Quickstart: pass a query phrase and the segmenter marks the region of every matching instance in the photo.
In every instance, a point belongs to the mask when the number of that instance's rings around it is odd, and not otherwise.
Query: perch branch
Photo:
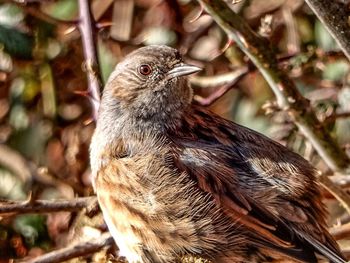
[[[346,0],[342,2],[340,1],[318,0],[306,0],[306,2],[336,41],[346,56],[350,61],[350,37],[349,14],[349,7]]]
[[[89,98],[92,105],[93,117],[96,121],[100,100],[100,94],[102,81],[101,80],[100,71],[96,51],[96,43],[97,43],[95,26],[93,21],[92,16],[90,5],[90,1],[86,0],[79,0],[79,27],[81,34],[85,60],[84,64],[84,68],[86,71],[88,82],[88,86]]]
[[[25,261],[28,263],[53,263],[67,261],[67,260],[81,256],[88,255],[97,252],[103,248],[107,247],[112,245],[114,241],[112,237],[109,233],[104,233],[98,238],[90,240],[76,244],[70,245],[64,248],[57,250],[51,252],[35,258]]]
[[[242,51],[246,54],[259,70],[266,80],[275,94],[279,108],[287,112],[294,121],[298,128],[311,143],[321,157],[333,171],[343,172],[349,169],[349,159],[345,153],[327,131],[317,118],[314,112],[311,108],[309,101],[300,94],[292,80],[280,69],[275,55],[267,40],[262,38],[257,35],[241,17],[234,12],[221,0],[198,0],[218,24],[227,34],[230,39],[235,41]]]
[[[91,206],[96,200],[95,195],[90,197],[82,197],[76,198],[69,200],[50,200],[18,201],[0,200],[0,214],[13,213],[22,213],[20,214],[29,213],[45,213],[61,211],[76,211]]]

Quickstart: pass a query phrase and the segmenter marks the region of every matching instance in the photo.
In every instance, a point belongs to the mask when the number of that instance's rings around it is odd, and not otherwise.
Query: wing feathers
[[[317,240],[313,238],[308,235],[303,234],[305,233],[300,233],[300,236],[303,238],[316,249],[319,253],[323,255],[333,263],[346,263],[347,261],[345,260],[340,256],[332,250]]]
[[[248,129],[232,123],[202,109],[194,108],[191,112],[186,114],[183,125],[175,134],[168,134],[174,144],[175,153],[174,157],[177,168],[189,174],[203,191],[211,194],[228,216],[246,226],[263,246],[277,248],[280,252],[306,262],[316,262],[311,246],[317,251],[332,261],[339,263],[344,262],[336,244],[329,235],[326,229],[325,216],[325,210],[320,201],[320,192],[319,187],[315,181],[315,170],[306,160],[266,137]],[[199,116],[202,121],[197,121]]]

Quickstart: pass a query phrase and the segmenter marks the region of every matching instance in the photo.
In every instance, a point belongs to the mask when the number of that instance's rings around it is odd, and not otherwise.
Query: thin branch
[[[311,143],[321,157],[333,171],[346,172],[349,168],[350,161],[345,153],[327,131],[317,118],[313,110],[311,109],[310,102],[300,94],[292,80],[280,69],[275,55],[267,40],[260,37],[253,31],[245,21],[228,7],[226,3],[221,0],[197,0],[203,5],[205,9],[214,19],[218,24],[251,60],[259,70],[266,80],[275,94],[279,108],[286,111],[293,120],[299,129]]]
[[[84,65],[87,75],[88,80],[88,84],[89,98],[92,105],[93,117],[96,121],[100,101],[100,97],[101,85],[102,84],[97,56],[96,51],[96,45],[97,41],[95,32],[95,28],[90,6],[90,1],[86,0],[79,0],[79,27],[81,34],[85,60]]]
[[[338,226],[333,227],[329,229],[332,236],[337,240],[348,238],[350,234],[350,223],[346,223],[346,224]]]
[[[340,1],[318,0],[306,0],[306,2],[330,33],[336,41],[346,56],[350,61],[350,37],[349,14],[349,7],[347,1]]]
[[[209,106],[211,105],[226,94],[226,93],[234,87],[237,81],[233,81],[235,82],[229,83],[219,88],[214,92],[209,95],[210,96],[204,97],[197,95],[194,96],[194,101],[200,105],[205,106]]]
[[[92,206],[97,200],[95,196],[89,197],[81,197],[75,198],[71,200],[60,200],[58,199],[54,200],[50,200],[18,201],[0,200],[0,214],[14,213],[18,213],[22,214],[27,213],[45,213],[61,211],[77,211]]]
[[[70,245],[64,248],[57,250],[51,252],[35,258],[28,260],[28,259],[24,262],[31,263],[51,263],[62,262],[74,258],[81,256],[85,256],[99,251],[103,248],[110,246],[114,243],[112,236],[108,233],[104,233],[98,238],[90,240],[76,244]]]
[[[285,21],[286,28],[287,32],[287,47],[288,53],[296,54],[300,53],[300,37],[298,31],[298,27],[292,12],[291,8],[286,5],[282,9],[282,14]]]
[[[210,76],[196,76],[190,77],[190,83],[195,86],[197,86],[201,88],[206,88],[215,87],[228,84],[233,82],[240,78],[241,76],[246,74],[248,71],[248,67],[240,67],[230,72],[221,74],[220,75]]]
[[[318,177],[318,180],[322,186],[334,196],[344,208],[347,212],[349,215],[350,213],[350,195],[347,194],[342,188],[331,181],[330,177],[329,177],[326,175],[322,174],[322,175]]]
[[[227,74],[218,76],[218,78],[210,77],[198,77],[196,81],[191,81],[192,85],[193,84],[197,81],[197,85],[200,84],[203,86],[207,85],[207,87],[209,87],[215,83],[226,83],[221,87],[219,88],[208,96],[209,97],[203,97],[196,95],[194,98],[195,101],[201,105],[206,106],[208,106],[212,104],[224,95],[231,89],[235,86],[235,85],[248,71],[248,67],[244,67],[232,72],[231,72]]]
[[[329,177],[333,183],[334,183],[339,186],[343,188],[349,188],[350,186],[350,176],[346,175],[338,174],[336,174]]]
[[[325,118],[324,122],[327,123],[329,123],[335,121],[336,119],[345,118],[350,118],[350,112],[342,112],[340,113],[335,113]]]

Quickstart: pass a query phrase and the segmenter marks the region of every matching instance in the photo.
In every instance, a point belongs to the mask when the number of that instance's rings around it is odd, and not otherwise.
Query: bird
[[[129,263],[163,263],[179,262],[179,258],[188,255],[200,257],[214,263],[245,262],[318,262],[323,259],[336,263],[346,262],[336,242],[327,230],[326,218],[327,212],[322,202],[320,187],[316,179],[317,170],[302,157],[264,135],[218,116],[204,107],[193,104],[193,92],[186,76],[199,72],[201,68],[185,63],[180,53],[176,49],[166,46],[152,45],[139,48],[130,53],[119,63],[111,74],[104,88],[96,124],[90,147],[92,182],[105,222],[119,249],[119,255],[125,257]]]

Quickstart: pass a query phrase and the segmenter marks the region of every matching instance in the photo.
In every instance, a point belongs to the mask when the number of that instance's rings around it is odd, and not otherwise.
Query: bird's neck
[[[151,143],[157,144],[157,138],[163,138],[167,131],[175,129],[181,123],[183,114],[186,107],[191,107],[188,105],[182,109],[174,109],[165,114],[161,111],[157,114],[149,116],[141,116],[137,114],[132,114],[133,112],[124,108],[116,103],[110,106],[111,101],[106,101],[101,104],[95,131],[92,140],[90,148],[90,154],[92,174],[94,178],[98,170],[106,163],[119,156],[129,155],[138,152],[146,147],[152,148]],[[154,139],[149,140],[150,137]]]
[[[181,83],[182,89],[170,87],[159,91],[148,90],[144,92],[136,98],[131,99],[124,96],[119,99],[113,93],[115,89],[105,89],[100,108],[97,126],[106,137],[121,137],[126,140],[130,134],[154,133],[155,134],[163,132],[178,125],[181,120],[186,109],[189,108],[192,98],[192,90],[188,87],[187,82]]]

